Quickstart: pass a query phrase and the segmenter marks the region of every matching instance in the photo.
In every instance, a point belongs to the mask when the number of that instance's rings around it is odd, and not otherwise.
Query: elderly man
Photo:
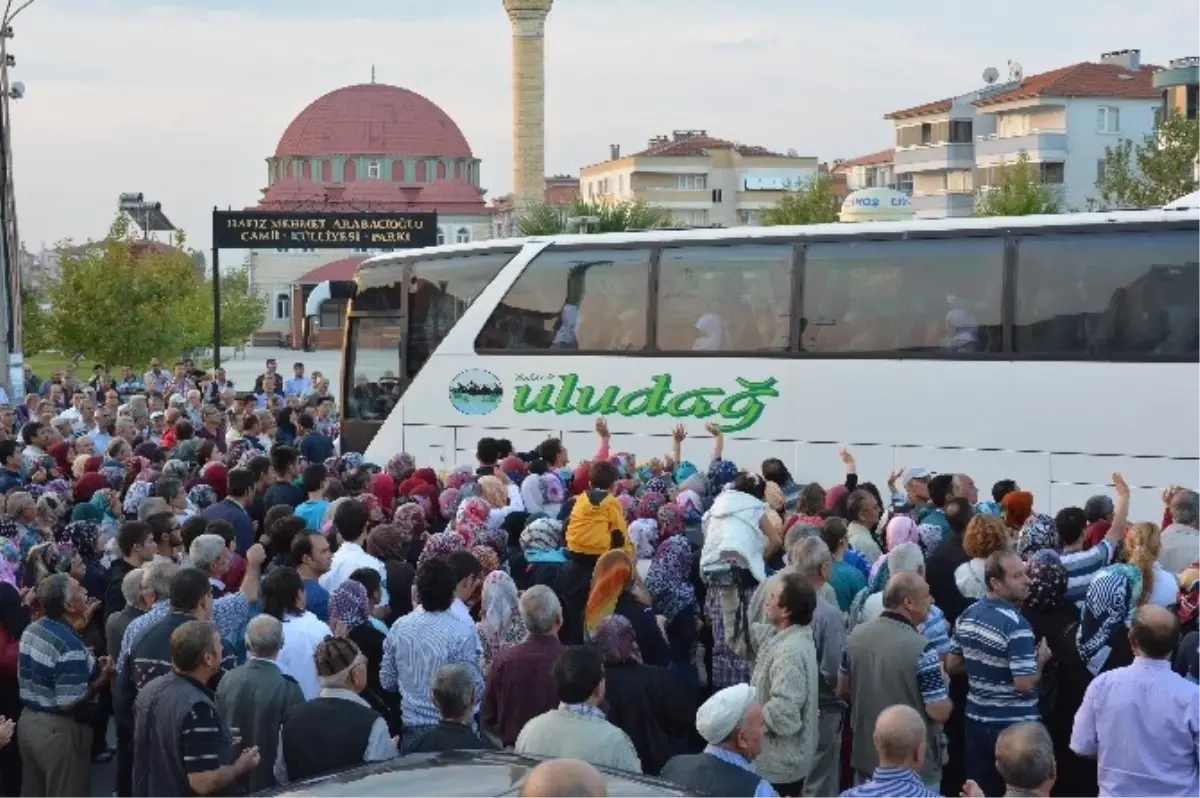
[[[1039,722],[1022,722],[1009,727],[1002,732],[997,741],[995,756],[997,769],[1006,784],[1005,798],[1048,798],[1056,780],[1057,773],[1053,742],[1046,728]],[[982,792],[974,782],[967,782],[962,791],[969,796],[983,796]]]
[[[1196,755],[1200,738],[1200,695],[1195,684],[1171,670],[1170,658],[1179,641],[1179,624],[1175,615],[1162,607],[1143,605],[1137,612],[1128,633],[1135,658],[1132,665],[1103,673],[1090,683],[1075,718],[1070,747],[1078,755],[1098,758],[1099,794],[1109,796],[1195,796],[1200,794],[1200,764]]]
[[[235,742],[230,728],[221,721],[212,693],[206,686],[220,670],[223,654],[221,637],[209,622],[189,619],[170,633],[169,647],[172,670],[146,685],[136,702],[134,795],[141,796],[219,795],[260,764],[258,748],[248,747],[235,756]]]
[[[890,576],[902,573],[913,573],[925,578],[925,558],[918,543],[908,542],[894,547],[886,556]],[[949,630],[945,615],[932,600],[925,621],[919,626],[928,641],[933,644],[940,659],[944,658],[951,650]],[[884,611],[882,591],[869,595],[862,604],[861,615],[852,625],[873,620],[879,617]]]
[[[536,585],[526,590],[519,600],[519,610],[528,632],[526,639],[520,643],[502,648],[495,656],[486,679],[480,720],[484,729],[495,732],[506,746],[513,745],[525,724],[531,719],[556,707],[558,702],[551,675],[554,662],[566,648],[559,640],[558,632],[562,624],[562,611],[558,597],[548,586]]]
[[[27,626],[19,641],[17,677],[23,710],[19,723],[18,735],[22,764],[22,796],[69,796],[90,794],[92,727],[80,714],[114,675],[111,660],[106,656],[97,661],[67,619],[68,615],[84,616],[88,597],[79,582],[65,574],[55,574],[43,580],[37,589],[44,616]]]
[[[697,711],[696,729],[708,744],[703,753],[674,756],[664,766],[660,775],[663,779],[700,793],[745,798],[770,798],[776,795],[774,788],[756,773],[753,763],[761,751],[766,731],[761,705],[757,702],[754,688],[746,684],[737,684],[714,693]]]
[[[117,612],[110,614],[105,621],[105,637],[108,651],[118,652],[124,631],[133,620],[142,615],[152,606],[154,598],[153,589],[145,578],[146,573],[141,566],[126,573],[121,582],[121,591],[125,606]]]
[[[1197,553],[1200,548],[1200,495],[1196,491],[1177,489],[1170,494],[1168,505],[1172,523],[1163,531],[1161,548],[1158,561],[1167,572],[1177,575],[1192,565],[1197,559]]]
[[[521,798],[556,798],[560,796],[585,796],[589,798],[607,798],[607,786],[602,774],[591,765],[580,760],[570,759],[556,759],[543,762],[530,771],[523,781],[520,793]]]
[[[875,620],[857,626],[847,639],[838,687],[838,694],[850,700],[853,741],[851,762],[858,781],[868,780],[878,765],[878,744],[869,744],[883,710],[901,701],[922,719],[924,742],[921,749],[926,758],[917,765],[925,784],[933,790],[938,787],[944,762],[945,739],[941,726],[950,715],[952,704],[948,692],[948,682],[934,646],[920,630],[931,603],[929,587],[917,573],[903,573],[891,576],[883,592],[883,613]]]
[[[499,748],[495,743],[477,734],[472,727],[475,687],[470,671],[462,664],[451,664],[441,668],[435,676],[432,689],[433,700],[439,711],[441,719],[438,725],[420,740],[410,753],[427,753],[456,750],[474,750]]]
[[[879,798],[883,796],[904,796],[908,798],[938,798],[939,792],[929,789],[922,780],[920,772],[926,759],[926,721],[918,711],[907,705],[895,705],[880,713],[875,723],[872,738],[878,762],[871,779],[841,793],[842,798]]]
[[[228,570],[232,554],[224,538],[219,535],[206,533],[193,540],[188,552],[191,565],[207,574],[214,600],[211,619],[224,639],[235,639],[248,619],[250,606],[258,598],[262,565],[265,560],[265,551],[261,544],[255,544],[248,549],[246,557],[246,572],[241,583],[239,592],[227,594],[222,578]]]
[[[276,759],[280,730],[295,709],[305,702],[298,682],[283,673],[275,661],[283,645],[283,624],[271,615],[262,614],[252,619],[247,626],[244,638],[248,656],[247,662],[235,668],[221,679],[216,695],[217,707],[222,720],[231,728],[239,729],[244,744],[257,747],[262,755],[259,765],[239,781],[239,786],[248,794],[276,786],[273,768]]]
[[[278,783],[311,778],[367,762],[383,761],[397,756],[397,741],[389,736],[387,723],[360,695],[368,686],[367,660],[352,640],[339,637],[326,637],[315,649],[314,658],[322,689],[319,697],[298,707],[284,723],[280,733],[279,751],[273,770]]]

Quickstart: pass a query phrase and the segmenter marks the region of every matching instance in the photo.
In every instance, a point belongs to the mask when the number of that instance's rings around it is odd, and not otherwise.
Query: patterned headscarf
[[[481,495],[484,501],[493,508],[501,508],[507,506],[508,502],[508,494],[504,484],[499,478],[492,476],[483,476],[479,478],[478,483]]]
[[[713,494],[719,493],[726,485],[733,482],[737,475],[738,471],[736,464],[729,460],[719,459],[713,461],[710,466],[708,474],[708,478],[710,485],[710,489]]]
[[[183,460],[175,459],[171,459],[166,462],[162,468],[164,476],[173,477],[182,480],[186,480],[190,478],[192,469],[191,465]]]
[[[481,622],[492,644],[493,653],[503,644],[502,633],[517,611],[519,598],[517,586],[506,572],[499,570],[493,570],[483,579],[481,609]]]
[[[642,495],[638,502],[636,510],[636,516],[640,519],[656,519],[658,510],[667,501],[666,496],[662,493],[654,491],[650,491]]]
[[[694,526],[700,524],[702,519],[704,510],[702,497],[696,491],[690,489],[681,490],[676,499],[676,505],[680,508],[685,526]]]
[[[1051,610],[1065,599],[1068,585],[1068,574],[1057,552],[1050,549],[1043,549],[1035,554],[1028,564],[1028,573],[1030,581],[1029,592],[1023,606],[1032,609]]]
[[[401,482],[410,477],[416,469],[416,461],[414,457],[407,453],[399,453],[391,457],[386,464],[386,470],[396,481]]]
[[[369,525],[376,525],[384,520],[385,514],[381,505],[378,499],[375,495],[367,493],[354,497],[364,509],[367,512]]]
[[[601,621],[591,634],[591,639],[606,665],[615,665],[629,663],[640,663],[641,659],[636,640],[636,634],[629,620],[622,615],[614,614]]]
[[[426,520],[424,511],[417,503],[407,503],[398,506],[393,516],[392,525],[409,540],[419,539],[424,536],[426,529]]]
[[[562,524],[558,521],[546,518],[531,519],[520,535],[520,545],[523,550],[556,550],[562,548]]]
[[[198,483],[189,490],[187,494],[188,501],[195,507],[197,511],[202,511],[213,505],[218,501],[218,495],[214,487],[206,483]]]
[[[1094,577],[1088,589],[1077,635],[1077,645],[1080,654],[1094,676],[1100,672],[1107,660],[1109,651],[1109,640],[1113,632],[1123,624],[1129,627],[1136,612],[1142,588],[1141,573],[1135,565],[1121,563],[1109,566]]]
[[[623,479],[632,476],[635,462],[635,458],[631,453],[625,452],[621,452],[610,455],[609,461],[617,470],[619,477]]]
[[[1181,625],[1186,625],[1194,618],[1200,605],[1200,563],[1193,563],[1189,568],[1184,570],[1179,576],[1179,592],[1176,613]]]
[[[668,502],[659,508],[656,517],[660,541],[682,532],[685,527],[683,513],[677,504]]]
[[[345,625],[348,630],[369,623],[368,595],[365,587],[361,583],[348,578],[335,589],[330,597],[328,608],[329,616],[332,621],[339,621]]]
[[[441,517],[447,520],[454,519],[459,501],[459,489],[448,487],[441,492],[438,498],[438,506]]]
[[[447,489],[453,489],[457,490],[469,483],[473,482],[474,478],[472,474],[467,471],[460,470],[456,470],[449,473],[446,478],[445,485]]]
[[[627,523],[631,523],[637,519],[637,503],[634,497],[628,494],[620,494],[615,497],[625,517]]]
[[[681,612],[691,607],[696,608],[697,599],[691,582],[692,556],[691,547],[686,538],[679,536],[667,537],[658,547],[646,577],[646,586],[651,595],[654,612],[664,616],[670,622]]]
[[[409,498],[414,502],[420,506],[427,520],[432,520],[438,517],[437,506],[438,505],[439,493],[438,489],[426,484],[424,484],[410,492]]]
[[[103,552],[96,549],[101,535],[101,526],[93,521],[73,521],[65,526],[64,535],[69,541],[72,547],[78,553],[85,564],[90,564],[96,561]]]
[[[613,614],[619,597],[632,581],[634,567],[628,555],[622,550],[609,550],[597,560],[585,609],[585,628],[589,637],[603,620]]]
[[[659,534],[656,519],[639,519],[629,524],[628,530],[630,539],[633,544],[636,555],[639,559],[648,559],[652,557],[659,539]]]
[[[100,510],[106,518],[110,518],[114,517],[112,513],[112,505],[113,499],[119,497],[116,490],[102,488],[94,493],[89,501],[90,504]]]
[[[524,461],[514,455],[511,455],[502,459],[499,464],[499,468],[506,474],[511,482],[518,484],[523,480],[527,472],[527,466]]]
[[[485,579],[490,574],[499,570],[501,566],[498,555],[492,547],[487,545],[480,544],[470,547],[470,553],[480,562],[481,568],[480,576]]]
[[[115,491],[120,491],[124,486],[126,472],[125,468],[117,466],[107,466],[101,468],[99,472],[104,479],[108,487]]]
[[[490,549],[497,557],[499,567],[508,561],[508,538],[507,531],[501,528],[486,528],[475,537],[473,549],[483,547]]]
[[[390,560],[402,562],[406,561],[408,554],[408,546],[413,538],[406,529],[394,524],[381,524],[368,533],[364,547],[368,554],[386,562]]]
[[[137,509],[145,499],[149,498],[154,487],[152,483],[148,482],[136,482],[131,485],[126,494],[123,504],[123,510],[125,514],[136,517]]]
[[[661,494],[664,498],[670,493],[671,485],[667,478],[663,476],[654,476],[644,482],[643,486],[646,496],[654,493]]]
[[[1039,551],[1047,549],[1058,549],[1060,545],[1059,539],[1053,519],[1045,514],[1036,513],[1028,517],[1020,531],[1018,541],[1018,553],[1021,557],[1026,559]]]
[[[468,549],[464,540],[457,532],[443,532],[429,536],[418,558],[417,565],[418,570],[428,559],[443,558],[456,551]]]

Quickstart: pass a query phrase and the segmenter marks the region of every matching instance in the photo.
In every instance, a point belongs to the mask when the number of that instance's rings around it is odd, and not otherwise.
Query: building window
[[[896,181],[895,185],[897,190],[909,195],[911,195],[913,191],[913,173],[904,173],[896,176]]]
[[[1119,133],[1120,129],[1119,108],[1112,106],[1101,106],[1098,108],[1097,127],[1098,132],[1103,133]]]
[[[712,189],[712,199],[713,203],[719,203],[723,202],[723,194],[722,189]]]
[[[439,227],[437,232],[436,245],[444,245],[446,242],[446,234],[444,228]]]
[[[693,209],[689,210],[678,210],[674,212],[674,216],[679,224],[694,227],[707,226],[709,223],[708,211],[704,209]]]
[[[932,142],[932,123],[922,123],[920,127],[920,145],[930,145]]]
[[[461,227],[456,231],[455,242],[458,243],[469,243],[471,239],[471,234],[469,229],[465,227]]]
[[[707,188],[707,176],[704,174],[683,174],[681,175],[676,175],[676,181],[675,188],[681,190],[703,190]]]
[[[347,300],[327,300],[320,305],[319,322],[321,329],[340,329],[344,326],[347,304]]]
[[[1040,181],[1044,184],[1062,184],[1064,181],[1064,164],[1061,162],[1048,162],[1040,164]]]
[[[625,177],[623,174],[618,176],[618,195],[623,196],[625,192]]]
[[[379,161],[372,160],[367,163],[367,177],[378,179],[381,173],[381,166]]]
[[[275,296],[273,311],[274,309],[273,319],[276,321],[286,321],[291,319],[291,297],[289,292],[278,292]]]
[[[1097,160],[1096,184],[1101,183],[1104,179],[1106,171],[1106,159],[1102,158]]]
[[[949,139],[950,143],[972,143],[972,122],[969,120],[952,120],[950,123],[950,135]]]

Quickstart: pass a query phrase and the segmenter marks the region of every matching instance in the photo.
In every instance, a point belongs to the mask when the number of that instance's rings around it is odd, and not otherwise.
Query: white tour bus
[[[614,449],[645,457],[668,453],[673,426],[686,425],[684,456],[703,468],[712,446],[703,426],[715,421],[726,433],[725,457],[756,471],[765,457],[783,458],[798,481],[841,481],[837,447],[850,446],[864,478],[881,485],[889,472],[903,466],[970,473],[987,499],[993,481],[1010,477],[1035,494],[1035,509],[1050,512],[1107,491],[1111,472],[1121,471],[1133,488],[1136,517],[1157,518],[1160,490],[1168,484],[1198,485],[1200,394],[1200,212],[1193,200],[1151,211],[562,236],[443,246],[372,258],[361,265],[347,323],[343,372],[343,447],[379,464],[402,450],[439,469],[473,463],[476,443],[483,436],[507,438],[522,452],[551,436],[562,438],[574,461],[593,456],[595,418],[607,417]]]

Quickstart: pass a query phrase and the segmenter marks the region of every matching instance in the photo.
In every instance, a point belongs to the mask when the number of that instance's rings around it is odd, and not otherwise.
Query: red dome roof
[[[315,100],[296,117],[281,136],[275,157],[334,155],[397,154],[473,158],[469,145],[456,123],[435,104],[423,96],[399,87],[375,83],[354,85],[335,90]]]
[[[423,204],[448,203],[482,203],[482,199],[480,189],[461,179],[440,179],[430,183],[420,190],[418,201]]]
[[[341,203],[397,203],[405,200],[396,184],[390,183],[380,179],[363,179],[346,184],[340,198]]]
[[[325,196],[324,188],[310,180],[292,177],[286,177],[275,181],[266,190],[262,201],[268,203],[305,202],[322,201]]]

